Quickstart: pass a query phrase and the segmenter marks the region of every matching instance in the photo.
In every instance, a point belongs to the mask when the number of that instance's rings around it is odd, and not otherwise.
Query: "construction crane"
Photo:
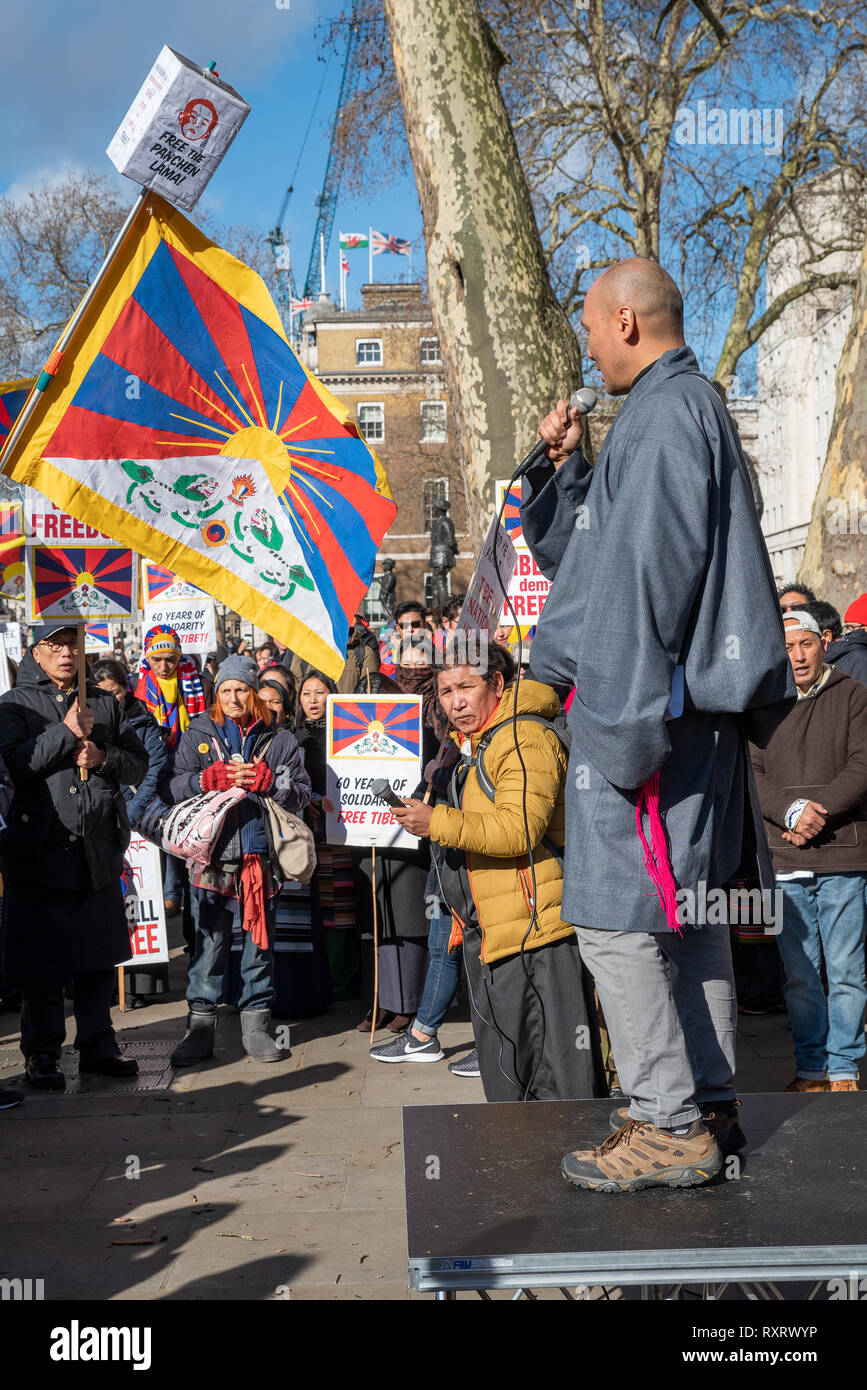
[[[334,141],[341,110],[351,99],[357,80],[357,70],[352,61],[359,28],[357,17],[357,0],[353,0],[352,10],[349,22],[346,50],[338,95],[329,140],[329,149],[322,189],[316,201],[317,217],[304,284],[304,298],[312,297],[315,289],[319,259],[326,257],[329,249],[342,170],[342,157],[335,153]]]
[[[291,182],[284,195],[275,227],[265,235],[265,239],[270,245],[274,261],[275,276],[278,302],[284,322],[288,325],[292,323],[292,300],[297,298],[294,277],[292,272],[289,246],[283,232],[283,222],[293,190]]]

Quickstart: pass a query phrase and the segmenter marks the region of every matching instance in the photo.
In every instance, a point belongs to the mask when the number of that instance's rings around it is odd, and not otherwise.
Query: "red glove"
[[[247,790],[256,793],[263,793],[268,791],[274,783],[274,775],[272,771],[264,761],[256,763],[253,779],[248,785]]]
[[[229,764],[221,761],[216,761],[204,769],[201,774],[201,785],[203,791],[223,790],[234,786],[234,779],[229,777]]]

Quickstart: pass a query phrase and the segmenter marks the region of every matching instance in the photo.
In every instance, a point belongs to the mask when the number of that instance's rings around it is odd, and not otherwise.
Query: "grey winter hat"
[[[220,665],[215,680],[215,689],[219,688],[220,684],[227,680],[239,681],[251,686],[254,690],[258,690],[259,686],[260,673],[257,664],[252,658],[238,654],[234,654],[227,657]]]

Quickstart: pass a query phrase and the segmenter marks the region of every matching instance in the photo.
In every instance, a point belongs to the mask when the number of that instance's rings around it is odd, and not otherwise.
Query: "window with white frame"
[[[437,337],[427,337],[419,339],[419,356],[421,365],[440,365],[442,360],[439,343]]]
[[[423,513],[422,525],[424,533],[429,533],[434,516],[434,505],[436,501],[442,500],[449,501],[449,479],[445,477],[423,479],[422,497]]]
[[[443,401],[425,401],[420,402],[420,443],[447,443],[447,428],[446,417],[447,403]]]
[[[382,365],[383,357],[381,339],[356,339],[356,365]]]
[[[384,403],[364,403],[358,405],[357,418],[359,430],[363,437],[369,442],[382,442],[384,438]]]

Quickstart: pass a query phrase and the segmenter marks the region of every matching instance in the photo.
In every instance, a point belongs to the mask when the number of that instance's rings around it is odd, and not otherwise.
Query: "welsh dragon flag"
[[[372,578],[377,549],[396,512],[383,468],[349,419],[348,412],[303,366],[287,342],[279,315],[260,277],[208,240],[175,209],[153,194],[143,205],[3,471],[45,495],[63,509],[221,600],[333,677],[342,670],[350,622]]]

